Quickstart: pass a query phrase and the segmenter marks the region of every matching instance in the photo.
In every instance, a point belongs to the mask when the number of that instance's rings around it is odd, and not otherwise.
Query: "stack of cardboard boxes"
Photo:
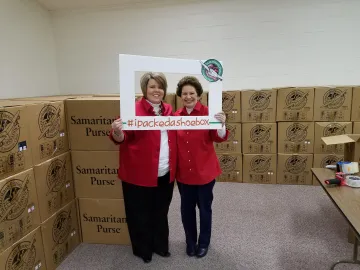
[[[217,178],[217,181],[224,182],[242,182],[242,143],[241,145],[242,138],[241,115],[241,92],[237,91],[224,91],[222,94],[222,107],[227,119],[226,122],[226,128],[230,131],[229,137],[227,141],[222,143],[215,143],[214,145],[220,164],[222,170],[222,174]]]
[[[118,95],[103,96],[60,96],[0,101],[0,269],[26,266],[36,269],[55,269],[80,242],[130,245],[130,241],[127,227],[121,183],[118,179],[119,147],[109,140],[111,124],[121,112]],[[324,167],[343,158],[345,146],[337,144],[326,145],[320,138],[341,134],[360,134],[360,87],[312,88],[290,88],[231,91],[223,91],[223,109],[227,117],[226,126],[231,133],[227,142],[214,144],[223,172],[217,181],[271,184],[312,184],[311,167]],[[173,94],[167,94],[166,101],[176,110],[182,107],[181,100]],[[207,93],[200,100],[207,106]]]
[[[312,177],[311,167],[324,167],[343,159],[344,149],[344,144],[332,145],[325,145],[321,138],[341,134],[360,133],[360,87],[292,87],[257,90],[225,91],[223,95],[223,109],[227,115],[227,127],[230,131],[229,141],[221,144],[215,143],[215,147],[224,173],[217,179],[220,181],[233,182],[316,185],[317,181]],[[240,98],[241,106],[237,106]]]
[[[5,101],[0,104],[0,214],[0,269],[11,269],[19,263],[25,265],[31,265],[32,268],[41,267],[45,264],[45,258],[40,227],[40,215],[30,147],[31,143],[26,107],[15,104],[9,101]],[[26,257],[21,254],[27,254]]]
[[[277,91],[273,89],[257,90],[245,90],[241,92],[242,124],[242,138],[243,160],[243,183],[276,184],[277,160],[277,138],[276,115]]]
[[[0,249],[1,267],[8,269],[23,267],[35,269],[55,269],[64,259],[80,242],[76,205],[74,196],[70,156],[68,146],[63,97],[45,98],[4,101],[0,104],[0,143],[1,147],[0,178]]]
[[[72,158],[72,166],[76,197],[79,205],[79,214],[81,226],[82,241],[86,243],[119,244],[124,245],[130,245],[130,239],[128,231],[121,183],[118,178],[119,158],[119,145],[114,144],[109,137],[112,123],[120,113],[120,101],[118,95],[96,95],[84,98],[66,100],[67,121],[69,133],[69,139]],[[168,94],[165,99],[167,103],[171,104],[175,112],[175,94]],[[135,94],[135,100],[141,98],[143,94]]]
[[[314,88],[300,88],[291,87],[287,88],[282,88],[278,89],[277,108],[278,134],[278,161],[277,184],[295,184],[308,185],[312,184],[312,174],[311,170],[313,163],[314,141],[314,124],[313,120],[314,104]]]
[[[75,193],[79,203],[79,213],[83,242],[88,243],[121,244],[128,245],[130,242],[126,220],[122,189],[121,183],[118,179],[119,155],[119,146],[111,142],[109,138],[112,123],[120,113],[120,102],[118,97],[113,97],[109,95],[66,100],[67,119],[70,145],[72,157],[72,165],[75,189]]]
[[[326,87],[315,88],[314,113],[315,136],[314,153],[314,160],[313,167],[323,167],[334,164],[344,158],[344,144],[330,145],[326,145],[321,138],[326,137],[353,133],[353,124],[351,121],[351,113],[353,89],[352,87],[338,87],[334,88]],[[313,184],[317,186],[318,182],[314,176],[313,180]]]

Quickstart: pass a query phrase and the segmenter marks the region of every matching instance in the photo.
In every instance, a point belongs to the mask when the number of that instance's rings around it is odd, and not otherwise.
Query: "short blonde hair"
[[[154,79],[159,85],[160,88],[164,90],[164,98],[165,98],[167,91],[167,81],[165,76],[163,73],[147,72],[141,77],[140,82],[141,89],[144,97],[146,98],[147,96],[147,86],[150,79]]]

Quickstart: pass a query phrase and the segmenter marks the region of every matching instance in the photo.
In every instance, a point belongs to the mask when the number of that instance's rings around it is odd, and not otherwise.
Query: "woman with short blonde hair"
[[[172,199],[177,159],[176,131],[158,130],[123,130],[121,117],[112,123],[110,138],[114,143],[120,145],[119,178],[122,182],[127,223],[134,255],[141,257],[145,263],[151,262],[153,252],[163,257],[169,257],[169,237],[168,214],[170,204]],[[144,96],[136,102],[136,116],[172,116],[172,106],[163,102],[167,89],[166,77],[161,73],[147,72],[141,78],[140,85]]]

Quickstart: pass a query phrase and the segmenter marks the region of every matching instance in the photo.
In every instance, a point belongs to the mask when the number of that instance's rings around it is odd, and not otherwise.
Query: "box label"
[[[276,172],[273,168],[273,156],[271,155],[267,156],[263,155],[256,155],[251,157],[250,163],[250,167],[248,168],[249,172],[248,175],[244,176],[244,181],[245,183],[245,178],[249,178],[248,182],[251,183],[261,183],[266,184],[273,183],[276,178]],[[244,155],[244,159],[247,158]],[[276,161],[275,159],[275,163],[276,165]]]

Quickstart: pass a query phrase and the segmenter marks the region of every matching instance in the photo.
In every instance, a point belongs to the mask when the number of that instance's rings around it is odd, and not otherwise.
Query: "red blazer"
[[[176,178],[178,182],[190,185],[203,185],[209,183],[222,173],[218,159],[215,152],[214,142],[223,142],[227,140],[229,135],[228,129],[224,138],[220,138],[217,133],[217,130],[177,130],[178,160],[178,164]],[[198,101],[190,115],[187,112],[185,107],[175,112],[175,116],[205,116],[209,114],[208,108],[199,102]]]
[[[112,138],[113,130],[110,131],[110,139],[116,144],[120,144],[120,160],[118,177],[123,181],[139,186],[156,187],[158,179],[158,171],[160,148],[160,144],[161,134],[160,130],[128,130],[124,131],[125,137],[123,142],[119,143]],[[177,157],[176,130],[169,130],[168,132],[169,154],[170,176],[170,182],[174,182],[176,171]],[[152,106],[143,98],[136,102],[136,116],[155,116]],[[163,116],[168,116],[173,115],[171,105],[162,102],[163,108]]]

